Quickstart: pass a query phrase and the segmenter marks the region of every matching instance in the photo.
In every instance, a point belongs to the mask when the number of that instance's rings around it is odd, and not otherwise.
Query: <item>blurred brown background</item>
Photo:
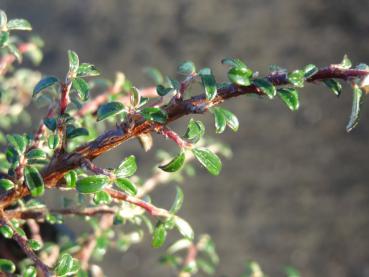
[[[214,237],[221,260],[216,276],[240,276],[245,260],[256,259],[270,276],[283,276],[282,270],[285,265],[292,265],[299,269],[304,277],[316,276],[355,277],[369,276],[369,145],[369,108],[365,104],[360,126],[348,135],[344,129],[351,107],[351,94],[348,88],[339,100],[320,86],[308,85],[301,94],[301,109],[293,114],[278,100],[272,102],[247,97],[235,99],[225,104],[239,116],[241,127],[237,135],[228,131],[219,138],[231,146],[234,152],[233,160],[226,161],[220,178],[213,178],[200,168],[196,178],[188,179],[183,185],[186,198],[181,214],[190,221],[198,234],[206,232]],[[369,1],[319,0],[228,0],[175,1],[169,0],[88,0],[38,1],[2,0],[0,6],[11,17],[23,17],[31,20],[35,31],[45,39],[45,59],[41,67],[42,72],[63,76],[67,65],[66,50],[72,49],[79,53],[81,60],[96,64],[106,77],[113,78],[115,70],[123,70],[137,87],[149,84],[142,73],[143,66],[155,66],[173,77],[177,63],[190,58],[200,67],[207,66],[213,67],[220,80],[227,70],[220,64],[221,58],[229,56],[241,57],[254,69],[264,72],[271,63],[294,69],[311,62],[320,66],[339,62],[346,52],[355,63],[369,62]],[[140,245],[134,247],[125,255],[111,251],[103,264],[108,276],[174,276],[171,271],[156,264],[161,251],[151,249],[149,239]],[[155,165],[153,152],[146,156],[135,143],[131,142],[100,160],[110,164],[130,152],[138,156],[142,175],[149,176],[148,170]],[[153,196],[156,203],[167,205],[171,202],[174,192],[172,185],[155,191]],[[205,115],[204,119],[209,127],[213,124],[211,116]]]

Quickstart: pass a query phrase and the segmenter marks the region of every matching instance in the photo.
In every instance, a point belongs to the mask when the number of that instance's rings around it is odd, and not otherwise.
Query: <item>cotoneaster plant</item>
[[[205,125],[190,115],[210,112],[214,115],[216,133],[223,133],[227,127],[236,132],[240,123],[234,113],[220,106],[223,102],[231,98],[254,94],[264,101],[279,99],[293,112],[299,109],[299,90],[307,84],[326,85],[336,98],[341,94],[343,82],[351,86],[353,98],[352,111],[346,128],[349,132],[357,125],[364,94],[369,91],[369,67],[365,64],[353,65],[346,55],[340,63],[321,68],[311,64],[290,72],[277,66],[271,66],[269,75],[260,76],[238,58],[226,58],[222,62],[228,69],[228,82],[218,82],[210,68],[197,69],[192,61],[187,61],[178,66],[179,80],[163,76],[157,69],[147,68],[146,72],[156,85],[138,90],[122,73],[117,73],[115,81],[99,79],[99,71],[93,64],[82,62],[74,51],[68,50],[69,67],[64,78],[42,75],[36,71],[16,66],[25,57],[37,65],[42,61],[42,40],[37,37],[20,38],[17,31],[29,31],[33,28],[28,21],[23,19],[8,19],[5,11],[0,11],[0,102],[1,126],[0,141],[3,145],[0,157],[0,231],[5,240],[14,241],[24,253],[20,257],[12,256],[10,248],[8,253],[0,253],[0,271],[9,275],[36,276],[97,276],[103,270],[95,264],[111,248],[127,251],[131,245],[138,243],[146,236],[151,236],[152,246],[158,248],[164,246],[168,232],[178,232],[179,239],[169,246],[160,261],[171,266],[183,277],[202,271],[210,274],[214,272],[219,259],[216,253],[214,243],[208,235],[195,235],[189,223],[177,214],[182,205],[184,197],[182,189],[178,186],[172,206],[167,209],[155,205],[149,194],[158,186],[194,175],[194,169],[190,162],[197,161],[212,175],[219,175],[223,163],[218,155],[229,156],[230,152],[226,147],[205,138]],[[151,178],[143,179],[136,176],[137,164],[134,156],[122,157],[122,162],[114,168],[102,168],[94,164],[94,159],[131,139],[138,139],[144,151],[149,151],[153,144],[152,133],[157,133],[174,142],[178,147],[177,153],[157,152],[161,160]],[[65,216],[78,218],[90,227],[90,231],[74,237],[62,232],[54,239],[47,238],[42,231],[43,226],[61,225]],[[26,109],[33,102],[46,110],[45,116],[32,133],[10,134],[14,125],[22,126],[31,120]],[[65,204],[61,208],[44,205],[42,197],[47,190],[56,191]],[[188,117],[187,131],[181,135],[171,128],[171,123],[182,117]],[[264,276],[259,266],[251,261],[244,276]],[[295,270],[289,268],[285,271],[288,276],[299,276]],[[194,96],[189,96],[189,90],[199,92]],[[97,96],[90,97],[91,90]]]

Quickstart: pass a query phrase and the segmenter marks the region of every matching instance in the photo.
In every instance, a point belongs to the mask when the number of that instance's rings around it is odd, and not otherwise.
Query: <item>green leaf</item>
[[[137,165],[135,156],[131,155],[124,160],[122,162],[119,166],[115,171],[115,174],[119,177],[129,177],[133,175],[137,170]]]
[[[168,117],[167,113],[163,110],[159,108],[155,107],[146,107],[148,108],[144,108],[141,112],[142,116],[147,120],[153,121],[164,124],[165,123],[167,122],[167,117]]]
[[[109,179],[107,176],[103,175],[95,175],[93,176],[89,176],[84,178],[77,181],[76,185],[76,189],[81,193],[95,193],[101,190],[109,183]]]
[[[0,232],[4,237],[8,239],[12,238],[14,233],[13,229],[9,226],[8,225],[4,225],[0,227]]]
[[[70,171],[64,175],[64,178],[66,182],[66,187],[70,188],[74,188],[76,187],[77,177],[78,177],[76,171],[72,170]]]
[[[129,179],[125,178],[117,178],[115,181],[116,186],[121,190],[128,193],[132,195],[136,195],[137,193],[137,189],[136,187]]]
[[[32,196],[35,197],[43,195],[44,191],[44,184],[43,179],[36,167],[30,166],[26,166],[24,171],[24,175],[26,184],[30,191]]]
[[[305,72],[302,70],[296,70],[288,74],[288,81],[293,85],[297,87],[303,87],[304,85],[304,80]]]
[[[164,87],[164,86],[159,84],[158,86],[157,84],[156,90],[158,95],[163,97],[164,96],[168,94],[173,91],[173,88],[171,87]]]
[[[326,79],[328,80],[323,80],[323,82],[337,97],[340,96],[340,95],[342,91],[342,86],[337,80],[333,79]]]
[[[363,102],[363,98],[364,94],[362,90],[357,86],[355,85],[353,88],[353,96],[352,109],[349,121],[346,127],[346,131],[349,132],[354,128],[357,126],[359,120],[360,110]]]
[[[299,107],[299,103],[298,92],[296,89],[292,88],[280,88],[282,89],[278,89],[278,95],[285,104],[287,105],[290,110],[294,111],[298,109]]]
[[[66,135],[68,139],[70,139],[81,136],[88,136],[89,134],[88,130],[85,128],[76,128],[72,125],[68,125],[66,131]]]
[[[226,119],[221,109],[221,108],[216,107],[212,109],[211,110],[211,111],[214,115],[216,131],[216,133],[223,133],[226,127]]]
[[[215,273],[215,270],[214,265],[213,265],[209,262],[201,258],[196,260],[197,266],[200,269],[206,273],[206,274],[211,275]]]
[[[232,131],[237,132],[239,128],[239,122],[235,114],[234,114],[228,110],[227,110],[223,108],[219,108],[223,114],[226,120],[226,122],[228,126]]]
[[[70,254],[66,253],[63,253],[59,258],[56,265],[55,272],[57,275],[58,276],[65,276],[71,272],[73,268],[73,262],[74,264],[73,258]]]
[[[36,240],[30,239],[32,240],[28,240],[27,243],[27,244],[32,250],[37,251],[41,249],[42,248],[42,244]]]
[[[230,65],[231,67],[246,68],[247,68],[247,65],[239,59],[237,58],[226,58],[221,61],[222,63],[222,64],[226,65]]]
[[[184,75],[190,75],[196,72],[196,68],[193,62],[191,61],[186,61],[182,63],[177,67],[177,72]]]
[[[76,73],[79,67],[79,58],[76,52],[72,51],[73,50],[68,50],[69,69],[70,72]]]
[[[38,93],[47,88],[55,84],[59,83],[59,79],[53,76],[47,76],[39,81],[36,85],[33,91],[33,97],[37,95]]]
[[[175,172],[182,168],[183,165],[185,161],[185,153],[186,152],[182,151],[180,153],[169,162],[167,164],[159,166],[160,169],[166,172]]]
[[[45,118],[43,121],[45,126],[51,131],[55,131],[57,126],[57,122],[55,118]]]
[[[304,71],[304,78],[307,79],[311,77],[319,71],[318,67],[317,67],[313,64],[309,64],[305,66]]]
[[[248,86],[251,84],[251,80],[253,73],[250,69],[242,67],[232,67],[228,72],[228,77],[231,82],[238,85],[244,86]]]
[[[102,205],[109,204],[112,200],[110,194],[104,191],[98,191],[94,196],[93,200],[96,205]]]
[[[200,69],[199,75],[201,78],[203,86],[204,86],[206,97],[209,100],[211,100],[215,98],[217,93],[217,88],[216,81],[212,72],[210,68],[205,68],[201,70]]]
[[[286,267],[285,270],[287,277],[300,277],[300,274],[295,268],[291,267]]]
[[[72,81],[72,85],[75,90],[77,91],[78,95],[82,101],[86,101],[88,100],[90,88],[89,85],[84,79],[80,78],[74,78]]]
[[[48,138],[48,145],[50,149],[56,149],[56,148],[58,145],[60,140],[58,135],[51,134]]]
[[[33,266],[28,266],[23,272],[22,277],[37,277],[37,271],[35,267]]]
[[[28,151],[26,155],[26,157],[28,161],[28,163],[41,163],[45,161],[47,157],[46,154],[43,150],[39,149],[33,149],[29,151]]]
[[[177,186],[176,189],[176,196],[174,201],[170,209],[170,213],[175,214],[179,211],[182,206],[183,202],[184,196],[183,192],[181,188]]]
[[[107,118],[118,114],[123,112],[124,110],[124,105],[120,102],[110,102],[100,106],[97,112],[97,121],[101,121],[106,119]]]
[[[274,85],[266,79],[257,79],[253,80],[254,85],[258,88],[271,99],[273,99],[276,94],[276,89]]]
[[[78,68],[77,73],[77,77],[86,77],[99,76],[100,74],[100,73],[94,65],[86,63],[82,63]]]
[[[341,63],[340,66],[341,67],[345,69],[348,69],[352,67],[352,63],[350,59],[348,58],[347,54],[345,54]]]
[[[7,191],[13,188],[14,187],[14,183],[10,180],[6,179],[0,179],[0,188],[4,190],[5,191]]]
[[[174,221],[175,219],[175,224],[177,228],[181,234],[183,236],[188,239],[193,240],[194,238],[194,233],[192,228],[189,224],[188,222],[181,218],[177,216],[175,216]]]
[[[160,222],[155,228],[153,234],[152,243],[152,247],[157,248],[161,247],[164,243],[166,239],[167,233],[167,232],[163,223]]]
[[[7,17],[6,13],[2,10],[0,10],[0,30],[3,30],[7,23]]]
[[[164,80],[162,75],[158,69],[151,67],[146,67],[144,70],[144,71],[149,77],[149,78],[153,80],[156,85],[163,83],[163,79]]]
[[[13,135],[7,135],[7,139],[9,144],[13,146],[18,152],[20,154],[24,153],[24,152],[26,149],[27,145],[27,141],[26,137],[21,135],[15,134]]]
[[[132,107],[136,108],[138,107],[141,101],[141,97],[140,92],[136,87],[132,87],[131,92],[130,102]]]
[[[13,273],[15,272],[16,268],[15,264],[11,261],[6,259],[0,259],[0,271],[9,273]]]
[[[9,40],[9,32],[5,31],[1,31],[0,34],[0,48],[4,47],[6,44],[7,46],[7,44]]]
[[[191,118],[191,120],[190,120],[185,134],[184,137],[185,138],[192,141],[194,143],[198,142],[201,139],[205,132],[205,127],[204,125],[201,121],[197,121]]]
[[[201,148],[196,148],[192,149],[192,151],[197,160],[207,169],[209,173],[216,176],[219,175],[222,165],[221,161],[218,156],[206,148],[200,147]]]
[[[27,20],[23,19],[13,19],[8,21],[7,26],[8,30],[19,30],[30,31],[32,30],[32,26],[31,25]]]

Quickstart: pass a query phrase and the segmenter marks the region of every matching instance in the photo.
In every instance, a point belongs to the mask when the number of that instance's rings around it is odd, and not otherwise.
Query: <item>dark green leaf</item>
[[[96,205],[100,205],[109,204],[112,200],[110,194],[104,191],[98,191],[94,196],[93,200]]]
[[[177,72],[184,75],[188,75],[192,74],[196,72],[196,69],[194,63],[191,61],[186,61],[182,63],[177,67]]]
[[[347,132],[349,132],[354,128],[357,126],[359,119],[360,111],[363,101],[363,96],[364,96],[363,92],[360,88],[355,85],[353,88],[353,96],[352,109],[349,121],[346,127]]]
[[[68,50],[69,69],[70,72],[76,73],[78,69],[79,65],[79,58],[76,52],[72,51],[73,50]]]
[[[73,170],[70,171],[64,175],[64,178],[66,182],[66,187],[71,188],[75,188],[77,180],[77,173]]]
[[[276,89],[274,85],[266,79],[257,79],[253,80],[254,85],[258,88],[271,99],[273,99],[276,94]]]
[[[149,78],[153,80],[156,85],[163,83],[163,77],[159,70],[155,68],[151,67],[146,67],[144,71],[149,77]]]
[[[84,178],[77,181],[76,185],[76,189],[81,193],[95,193],[101,190],[109,183],[109,179],[107,176],[103,175],[95,175],[93,176],[89,176]]]
[[[7,44],[9,40],[9,32],[3,31],[1,31],[0,34],[0,48],[4,47],[6,44],[7,46]]]
[[[290,88],[280,88],[282,89],[278,89],[278,95],[281,99],[288,107],[290,110],[294,111],[298,109],[299,107],[299,102],[298,93],[296,89]]]
[[[135,156],[131,155],[124,160],[123,161],[116,170],[115,173],[118,177],[129,177],[133,175],[136,171],[137,169],[137,165]]]
[[[51,131],[55,131],[55,130],[57,126],[57,122],[55,118],[45,118],[43,121],[46,127]]]
[[[82,63],[78,68],[77,73],[77,77],[89,77],[96,76],[100,75],[99,71],[97,69],[94,65],[86,63]]]
[[[8,225],[4,225],[0,227],[0,232],[4,237],[8,239],[12,238],[14,233],[13,229],[9,226]]]
[[[48,145],[50,149],[56,149],[56,148],[58,145],[59,144],[59,140],[60,140],[58,135],[51,134],[48,138]]]
[[[152,246],[155,248],[157,248],[161,247],[164,243],[166,239],[167,233],[167,232],[163,223],[159,223],[155,228],[153,234],[152,242]]]
[[[74,78],[72,81],[72,85],[73,87],[77,92],[79,96],[82,101],[86,101],[88,100],[90,88],[89,85],[84,79],[80,78]]]
[[[155,107],[146,107],[148,108],[144,108],[141,112],[142,116],[147,120],[153,121],[164,124],[167,120],[167,113],[163,110],[159,108]]]
[[[217,108],[220,109],[224,116],[226,120],[226,122],[229,128],[235,132],[238,131],[239,126],[239,122],[236,116],[231,112],[230,111],[223,108]]]
[[[117,178],[115,181],[116,186],[123,191],[128,193],[132,195],[136,195],[137,193],[137,189],[136,187],[129,179],[125,178]]]
[[[72,271],[74,260],[73,262],[73,258],[70,254],[66,253],[63,253],[59,258],[56,265],[55,272],[57,275],[58,276],[64,276],[71,272]]]
[[[160,169],[167,172],[175,172],[179,170],[183,165],[185,161],[185,152],[183,151],[179,154],[171,160],[171,161],[164,165],[159,166]]]
[[[175,216],[174,221],[175,219],[175,224],[177,228],[183,237],[188,238],[188,239],[193,240],[194,238],[194,233],[192,228],[189,224],[188,222],[181,218],[177,216]]]
[[[216,107],[212,109],[211,110],[214,115],[215,123],[216,133],[223,133],[226,127],[226,119],[221,109],[221,108]]]
[[[176,189],[176,196],[174,201],[170,209],[170,213],[175,214],[179,211],[182,206],[183,202],[184,196],[183,192],[181,188],[177,186]]]
[[[319,69],[314,65],[313,64],[309,64],[305,66],[304,71],[304,75],[305,79],[307,79],[311,77],[318,72]]]
[[[345,54],[341,63],[340,66],[345,69],[348,69],[352,67],[352,63],[351,61],[346,54]]]
[[[7,26],[8,30],[21,30],[28,31],[32,30],[32,26],[31,25],[27,20],[23,19],[13,19],[8,21]]]
[[[323,82],[337,97],[340,96],[340,95],[342,91],[342,86],[339,82],[334,79],[326,79],[328,80],[323,80]]]
[[[22,277],[37,277],[37,271],[35,267],[33,266],[28,266],[24,271]]]
[[[27,243],[30,248],[35,251],[37,251],[41,249],[42,247],[41,243],[35,240],[31,239],[32,240],[28,240]]]
[[[0,188],[4,190],[5,191],[7,191],[13,188],[14,187],[14,183],[10,180],[6,179],[0,179]]]
[[[44,184],[43,179],[36,167],[30,166],[26,166],[24,171],[24,175],[26,184],[30,191],[32,196],[34,197],[41,196],[44,192]]]
[[[109,117],[123,112],[124,110],[124,105],[120,102],[110,102],[100,106],[97,112],[97,121],[100,121],[105,119]]]
[[[247,65],[239,59],[237,58],[226,58],[222,60],[222,64],[229,65],[232,67],[245,68],[247,68]]]
[[[163,97],[164,96],[168,94],[173,91],[173,88],[171,87],[164,87],[164,86],[159,84],[158,86],[157,84],[156,90],[158,95]]]
[[[192,149],[192,151],[197,160],[213,175],[219,175],[222,165],[221,161],[217,155],[212,152],[208,149],[204,148],[200,147],[202,148],[196,148]]]
[[[81,136],[88,136],[89,134],[88,130],[85,128],[75,128],[71,125],[68,125],[66,131],[66,135],[68,139],[70,139]]]
[[[305,72],[302,70],[296,70],[288,74],[288,81],[293,85],[297,87],[303,87],[304,85],[304,80]]]
[[[217,93],[217,88],[216,81],[212,72],[210,68],[205,68],[201,70],[200,69],[199,76],[201,77],[202,83],[204,87],[206,96],[207,99],[210,100],[214,99]]]
[[[22,154],[26,149],[27,145],[27,138],[24,136],[16,134],[12,135],[7,135],[7,139],[10,145],[12,145],[18,152],[18,153]]]
[[[10,146],[7,148],[6,157],[8,162],[14,165],[18,164],[19,162],[20,156],[17,150],[14,149],[14,147]]]
[[[184,138],[191,140],[195,143],[199,141],[201,139],[205,132],[205,128],[204,124],[200,121],[197,121],[193,119],[192,118],[189,122]]]
[[[39,81],[36,85],[33,91],[33,97],[43,90],[55,84],[59,83],[59,79],[53,76],[47,76]]]
[[[235,84],[243,86],[247,86],[251,84],[251,80],[253,73],[250,69],[242,67],[232,67],[228,72],[228,77],[231,82]]]
[[[0,259],[0,271],[9,273],[13,273],[15,272],[16,268],[15,264],[11,261],[6,259]]]

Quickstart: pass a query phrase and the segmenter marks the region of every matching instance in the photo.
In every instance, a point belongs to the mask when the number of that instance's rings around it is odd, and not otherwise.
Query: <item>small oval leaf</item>
[[[123,112],[124,110],[124,105],[120,102],[110,102],[100,106],[97,112],[97,121],[101,121],[115,115]]]
[[[133,175],[136,171],[137,169],[137,165],[135,156],[131,155],[124,160],[122,162],[118,167],[115,172],[115,174],[119,177],[129,177]]]
[[[96,175],[94,176],[89,176],[84,178],[77,181],[76,185],[76,189],[81,193],[95,193],[101,190],[109,183],[109,179],[107,176],[103,175]]]
[[[290,88],[280,88],[282,89],[278,89],[278,94],[282,101],[287,105],[290,110],[295,111],[299,108],[299,102],[298,93],[296,89]]]
[[[47,76],[39,81],[36,85],[33,91],[33,97],[37,95],[38,93],[47,88],[55,84],[59,83],[59,79],[53,76]]]
[[[24,171],[24,175],[26,184],[30,191],[32,196],[35,197],[43,195],[44,191],[44,182],[42,177],[38,170],[35,167],[31,166],[26,166]]]
[[[213,175],[219,175],[222,165],[221,161],[218,156],[209,150],[209,149],[201,147],[202,148],[196,148],[192,149],[192,151],[197,160]]]
[[[182,168],[183,165],[185,161],[185,153],[183,150],[182,152],[172,159],[171,161],[164,165],[159,166],[159,168],[166,172],[175,172]]]
[[[136,187],[129,179],[125,178],[117,178],[115,181],[116,186],[121,190],[128,193],[132,195],[136,195],[137,193],[137,189]]]

